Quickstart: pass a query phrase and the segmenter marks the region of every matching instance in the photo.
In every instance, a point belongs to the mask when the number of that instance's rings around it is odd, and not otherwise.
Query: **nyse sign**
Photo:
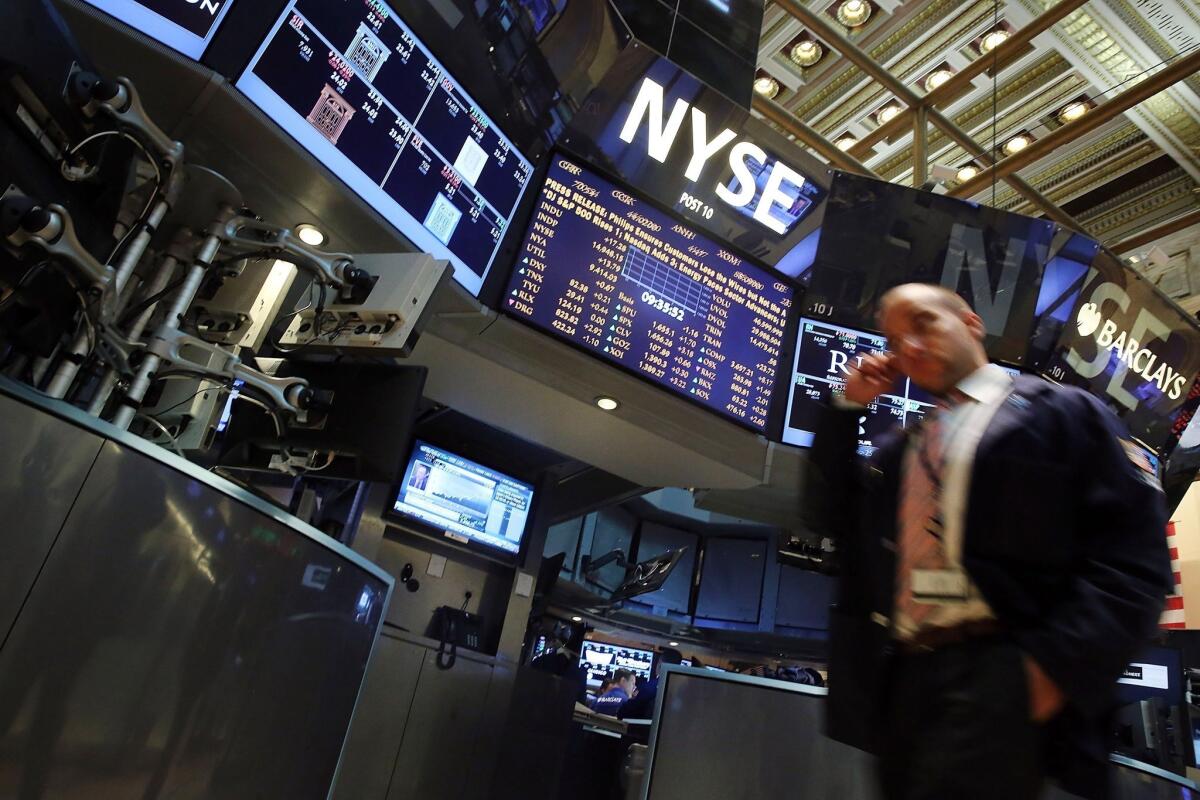
[[[205,37],[216,22],[223,7],[229,4],[233,0],[135,0],[141,5],[200,37]]]
[[[807,180],[801,173],[781,161],[775,161],[771,166],[760,197],[752,164],[765,165],[771,160],[763,148],[749,140],[735,141],[739,134],[728,128],[709,132],[708,114],[681,98],[675,100],[670,112],[666,113],[663,86],[650,78],[644,78],[619,134],[622,141],[632,145],[640,130],[646,128],[645,145],[648,156],[661,163],[667,163],[686,119],[690,127],[690,155],[682,174],[687,181],[698,184],[710,162],[726,149],[726,160],[736,179],[736,190],[718,180],[708,186],[721,201],[736,209],[746,208],[757,199],[752,216],[755,221],[780,235],[787,234],[789,224],[779,215],[795,205]],[[690,210],[712,216],[705,204],[686,194],[683,204]]]
[[[1051,223],[855,175],[840,173],[834,177],[805,304],[805,312],[840,324],[870,330],[877,329],[876,308],[881,295],[895,285],[908,282],[939,283],[964,297],[982,318],[987,334],[985,345],[991,359],[1021,364],[1025,358],[1036,308],[1039,285],[1055,230]]]
[[[1046,372],[1055,380],[1082,386],[1106,400],[1124,419],[1132,434],[1165,455],[1177,438],[1170,433],[1176,416],[1181,412],[1200,369],[1200,330],[1194,321],[1152,288],[1148,283],[1106,251],[1101,251],[1089,272]]]

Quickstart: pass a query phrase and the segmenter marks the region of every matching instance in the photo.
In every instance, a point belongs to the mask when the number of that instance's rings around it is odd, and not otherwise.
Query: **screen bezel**
[[[499,313],[555,341],[585,355],[592,360],[631,376],[673,398],[681,400],[739,428],[778,442],[784,421],[778,395],[785,371],[790,378],[790,367],[786,371],[781,368],[792,361],[799,306],[805,290],[792,278],[766,266],[733,243],[719,239],[714,234],[649,198],[647,194],[616,177],[611,173],[565,147],[557,146],[548,153],[545,161],[534,174],[537,182],[522,200],[528,202],[519,232],[515,223],[510,227],[519,238],[512,249],[512,261],[498,289],[501,296],[511,281],[517,258],[532,221],[535,206],[550,167],[560,157],[564,157],[591,171],[667,217],[725,247],[728,251],[793,290],[792,307],[786,311],[782,347],[765,425],[762,429],[667,387],[643,375],[637,369],[601,357],[584,347],[507,310],[504,303],[497,304]]]
[[[200,63],[222,29],[227,16],[238,0],[227,0],[218,12],[205,36],[193,33],[167,17],[133,0],[80,0],[83,4],[134,31],[186,58]],[[127,17],[142,17],[143,26]],[[246,4],[252,0],[241,0]]]
[[[402,524],[404,528],[434,539],[448,546],[466,550],[504,564],[511,565],[523,563],[526,555],[542,489],[537,482],[517,476],[460,454],[436,442],[414,436],[408,457],[399,479],[390,487],[383,515],[386,518]],[[414,459],[421,445],[426,445],[485,469],[491,470],[511,480],[528,486],[531,492],[530,502],[526,520],[516,552],[508,551],[472,537],[466,542],[461,541],[462,535],[455,532],[451,536],[446,530],[423,519],[400,510],[395,507]]]
[[[588,670],[585,665],[584,652],[589,645],[606,647],[644,654],[650,656],[650,665],[647,670],[647,674],[643,679],[648,681],[653,679],[655,667],[657,663],[657,655],[656,651],[595,640],[584,640],[581,646],[580,656],[576,666]],[[585,686],[590,690],[598,688],[592,686],[585,677]],[[624,667],[617,667],[609,670],[610,674],[617,669],[624,669]],[[636,678],[643,678],[641,674],[634,672]]]

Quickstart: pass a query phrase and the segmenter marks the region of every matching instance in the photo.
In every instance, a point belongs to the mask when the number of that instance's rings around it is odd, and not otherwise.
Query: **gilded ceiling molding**
[[[1177,168],[1111,199],[1084,213],[1080,218],[1092,232],[1104,238],[1130,235],[1138,230],[1147,228],[1187,211],[1200,207],[1200,201],[1193,191],[1197,184],[1182,168]]]
[[[998,120],[998,130],[1005,131],[1025,125],[1033,118],[1048,114],[1067,98],[1077,94],[1082,81],[1069,71],[1070,65],[1057,54],[1051,54],[1007,84],[1000,85],[996,105],[1007,109]],[[956,124],[970,133],[977,142],[986,148],[990,145],[992,134],[991,118],[992,101],[989,93],[972,106],[954,117]],[[975,157],[956,145],[941,131],[931,126],[928,146],[931,162],[959,164]],[[873,169],[891,180],[911,169],[911,152],[903,149]],[[1033,98],[1038,107],[1031,107],[1030,102],[1022,103],[1028,98]],[[1058,85],[1049,85],[1064,75],[1068,75]]]
[[[1107,77],[1108,85],[1100,88],[1109,88],[1143,72],[1144,68],[1123,50],[1112,34],[1092,15],[1082,8],[1067,16],[1061,25],[1065,34],[1056,37],[1063,47],[1075,56],[1077,62]],[[1160,141],[1177,161],[1189,164],[1194,171],[1200,164],[1196,148],[1200,135],[1200,122],[1174,98],[1172,91],[1167,90],[1128,112],[1128,116],[1136,121]],[[1032,13],[1039,13],[1052,5],[1057,0],[1021,0]],[[1109,0],[1101,8],[1110,8]]]
[[[1053,201],[1060,205],[1102,186],[1116,176],[1130,171],[1163,155],[1157,146],[1142,134],[1142,143],[1116,149],[1107,159],[1098,159],[1073,176],[1061,177],[1055,182],[1041,182],[1047,178],[1045,174],[1035,176],[1031,182]],[[1008,191],[997,205],[1019,213],[1037,215],[1043,212],[1014,192]]]
[[[1172,46],[1162,35],[1160,29],[1149,23],[1147,16],[1155,6],[1161,6],[1160,0],[1135,0],[1136,8],[1125,0],[1106,0],[1109,7],[1159,59],[1165,60],[1177,54],[1180,49]],[[1191,30],[1200,32],[1200,12],[1189,6],[1187,2],[1180,2],[1177,9],[1191,20]],[[1197,94],[1200,95],[1200,75],[1193,75],[1183,81]],[[1196,38],[1189,36],[1189,41]],[[1185,41],[1184,46],[1189,46]]]

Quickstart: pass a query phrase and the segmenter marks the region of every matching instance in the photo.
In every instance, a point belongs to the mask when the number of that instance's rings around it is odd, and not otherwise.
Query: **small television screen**
[[[793,287],[621,188],[560,155],[550,166],[502,306],[508,313],[685,398],[760,432],[765,430],[783,347],[783,338],[793,297]]]
[[[792,384],[783,438],[785,443],[806,447],[811,446],[821,405],[844,391],[846,377],[851,366],[867,354],[886,351],[886,340],[882,335],[836,325],[818,320],[801,318],[799,327]],[[882,395],[866,409],[859,421],[858,450],[864,457],[875,453],[877,439],[896,425],[909,426],[919,421],[934,406],[934,398],[907,379],[900,379],[889,392]]]
[[[418,439],[404,474],[393,508],[394,513],[417,520],[444,533],[446,537],[462,544],[476,545],[490,551],[515,557],[519,554],[529,515],[534,493],[532,486]]]
[[[149,37],[193,59],[199,60],[234,0],[84,0],[89,4],[103,11]]]
[[[1118,698],[1122,705],[1155,698],[1159,698],[1168,705],[1183,705],[1185,701],[1184,674],[1181,651],[1166,647],[1148,647],[1136,660],[1127,666],[1118,681]]]
[[[532,165],[388,4],[379,0],[356,4],[321,0],[290,0],[236,85],[244,95],[425,253],[453,263],[455,281],[477,296],[533,172]]]
[[[651,678],[654,656],[652,651],[592,641],[583,641],[579,665],[587,671],[587,686],[594,689],[599,688],[604,678],[619,669],[625,669],[633,672],[638,678],[647,679]]]

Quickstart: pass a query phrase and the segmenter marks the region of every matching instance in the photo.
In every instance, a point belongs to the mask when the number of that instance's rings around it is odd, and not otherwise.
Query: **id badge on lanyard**
[[[911,588],[914,599],[920,602],[938,604],[953,604],[966,602],[969,598],[970,586],[968,577],[961,565],[961,553],[966,503],[977,445],[992,419],[1013,388],[1011,383],[988,403],[977,404],[963,411],[965,416],[949,431],[944,447],[940,479],[933,481],[938,488],[936,498],[942,530],[941,535],[948,568],[935,570],[914,569],[911,576]]]

